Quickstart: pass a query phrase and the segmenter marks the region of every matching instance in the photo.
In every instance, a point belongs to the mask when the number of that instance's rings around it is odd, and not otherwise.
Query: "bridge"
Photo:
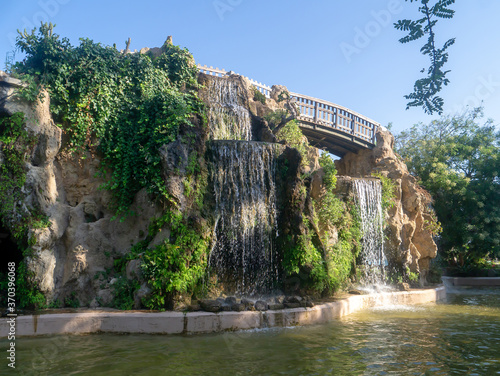
[[[333,154],[341,157],[348,152],[356,152],[361,149],[372,148],[375,146],[375,134],[380,124],[362,115],[342,106],[327,101],[296,93],[290,92],[291,97],[295,100],[299,110],[299,115],[297,119],[300,127],[303,133],[308,139],[311,145],[325,150]],[[224,77],[231,73],[221,69],[198,64],[198,68],[200,72],[220,77]],[[272,88],[247,77],[246,77],[251,83],[255,87],[269,99]]]

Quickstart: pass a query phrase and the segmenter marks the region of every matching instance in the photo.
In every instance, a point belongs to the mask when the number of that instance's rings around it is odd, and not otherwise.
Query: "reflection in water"
[[[414,307],[396,306],[368,310],[322,326],[273,329],[198,336],[116,335],[65,336],[46,338],[22,338],[17,340],[17,365],[27,375],[276,375],[500,375],[500,293],[493,294],[485,292],[450,296],[447,304],[433,304]],[[1,340],[0,344],[4,349],[7,341]]]

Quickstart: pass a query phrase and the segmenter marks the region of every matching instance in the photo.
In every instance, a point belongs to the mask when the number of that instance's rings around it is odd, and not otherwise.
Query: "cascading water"
[[[212,141],[209,146],[211,158],[211,178],[214,188],[216,217],[215,242],[209,257],[209,265],[226,288],[238,294],[247,295],[271,292],[278,275],[278,262],[274,247],[277,230],[277,219],[275,173],[276,158],[281,152],[281,145],[256,142],[222,141]]]
[[[208,110],[208,119],[210,126],[210,139],[215,140],[244,140],[248,141],[252,139],[251,130],[251,125],[249,111],[239,103],[238,98],[242,89],[238,82],[229,79],[221,78],[215,78],[209,81],[208,88],[209,99]]]
[[[363,273],[363,279],[362,284],[370,286],[384,284],[385,276],[385,269],[387,262],[384,252],[383,229],[382,190],[380,181],[375,179],[355,179],[353,184],[356,195],[356,202],[359,208],[361,220],[362,242],[361,258]]]

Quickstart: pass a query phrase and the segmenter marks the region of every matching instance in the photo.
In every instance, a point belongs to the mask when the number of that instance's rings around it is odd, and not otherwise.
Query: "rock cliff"
[[[389,262],[400,271],[405,272],[407,267],[413,272],[419,272],[423,280],[429,267],[429,262],[437,255],[437,248],[428,225],[433,221],[432,216],[431,197],[424,189],[419,186],[415,178],[409,173],[405,163],[393,152],[394,140],[393,134],[381,127],[376,135],[376,145],[374,149],[361,150],[357,153],[349,153],[336,163],[338,175],[356,178],[370,177],[374,174],[380,174],[392,180],[395,184],[395,205],[388,210],[386,217],[387,225],[385,230],[386,240],[386,251]],[[349,178],[345,179],[339,179],[339,190],[349,190]]]
[[[136,194],[131,210],[136,214],[121,220],[114,220],[110,192],[99,188],[105,182],[99,173],[101,167],[99,155],[88,150],[77,155],[68,153],[64,147],[66,140],[63,130],[54,124],[50,112],[50,98],[47,93],[33,105],[15,96],[22,83],[0,72],[0,116],[9,116],[19,112],[25,113],[26,127],[37,140],[25,162],[26,180],[23,189],[23,199],[14,210],[21,215],[21,211],[36,207],[49,219],[50,225],[44,228],[30,228],[28,236],[34,253],[26,262],[38,286],[49,302],[74,297],[83,305],[96,306],[108,306],[112,303],[114,278],[105,277],[114,266],[114,261],[127,255],[135,244],[147,239],[150,248],[170,237],[168,228],[153,239],[148,239],[148,229],[152,218],[160,217],[164,208],[143,190]],[[389,132],[382,130],[377,134],[377,146],[372,150],[364,150],[356,154],[348,154],[336,163],[339,175],[354,177],[369,177],[374,173],[380,173],[396,183],[396,204],[387,214],[387,246],[392,264],[404,270],[407,265],[410,270],[424,274],[436,252],[436,246],[426,225],[430,218],[430,197],[416,182],[392,150],[393,138]],[[286,147],[280,158],[284,172],[279,174],[278,203],[280,210],[279,233],[288,239],[297,239],[306,232],[305,217],[313,227],[313,199],[320,197],[324,186],[318,162],[319,151],[313,148],[308,148],[308,163],[302,163],[303,157],[295,149]],[[191,205],[185,176],[188,160],[193,150],[198,157],[196,164],[206,171],[204,155],[209,133],[200,119],[193,119],[191,126],[181,130],[179,139],[160,148],[165,185],[173,204],[182,211],[187,211],[190,223],[199,224],[200,232],[204,232],[217,221],[210,213],[189,213]],[[290,103],[280,101],[280,94],[287,89],[276,85],[270,97],[263,104],[247,79],[234,75],[223,80],[231,80],[240,90],[235,103],[248,112],[251,129],[250,140],[276,142],[276,137],[264,116],[278,110],[284,110]],[[200,98],[210,106],[209,82],[222,79],[199,74]],[[312,240],[319,244],[328,231],[327,242],[337,242],[337,230],[319,225]],[[140,259],[127,262],[126,273],[131,278],[140,272]],[[347,187],[349,178],[338,181],[338,192]],[[207,210],[213,207],[213,198],[208,193],[205,198]],[[144,282],[140,290],[146,295],[147,288]],[[5,159],[0,154],[0,164]],[[186,143],[182,139],[193,140]]]
[[[28,208],[38,207],[48,218],[51,226],[41,229],[30,229],[28,237],[32,239],[33,257],[28,260],[28,267],[33,273],[36,282],[49,301],[56,299],[62,299],[74,293],[81,303],[87,305],[99,298],[105,305],[110,304],[111,294],[108,287],[94,276],[113,267],[113,257],[127,253],[133,244],[144,238],[151,218],[156,216],[161,212],[142,190],[138,193],[132,207],[137,216],[127,218],[123,222],[113,219],[114,213],[110,208],[110,195],[108,191],[98,189],[103,182],[98,176],[100,158],[87,152],[82,155],[72,155],[61,151],[63,132],[53,121],[49,111],[50,99],[47,93],[33,105],[17,98],[14,94],[21,84],[16,79],[0,77],[2,91],[0,97],[9,99],[0,105],[0,113],[11,115],[17,112],[25,113],[26,127],[38,140],[25,164],[26,176],[24,206]]]

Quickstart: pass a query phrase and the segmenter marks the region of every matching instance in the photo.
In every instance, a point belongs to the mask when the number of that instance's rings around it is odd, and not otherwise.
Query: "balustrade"
[[[319,126],[332,128],[345,134],[351,135],[369,143],[374,144],[376,131],[380,124],[360,114],[339,105],[326,101],[296,93],[290,93],[296,104],[299,110],[298,120],[303,122],[310,123]],[[222,69],[198,65],[199,72],[222,77],[234,72],[228,72]],[[255,87],[269,99],[272,88],[247,77],[251,83]]]

